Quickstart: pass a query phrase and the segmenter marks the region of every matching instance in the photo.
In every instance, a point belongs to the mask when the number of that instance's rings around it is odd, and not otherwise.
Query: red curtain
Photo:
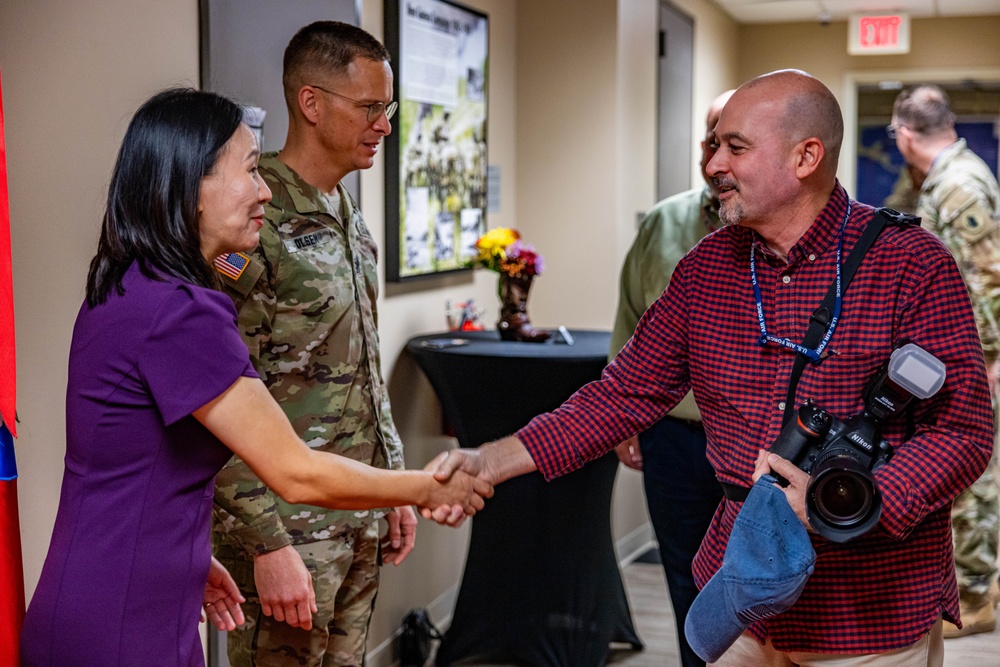
[[[18,667],[19,661],[18,641],[25,608],[22,559],[17,502],[16,472],[13,438],[16,433],[15,410],[15,397],[16,381],[14,322],[10,229],[2,96],[2,77],[0,77],[0,414],[2,421],[0,428],[0,667]]]
[[[15,438],[17,435],[15,417],[16,376],[15,369],[15,336],[11,252],[5,141],[4,136],[4,119],[2,97],[2,77],[0,77],[0,416]]]

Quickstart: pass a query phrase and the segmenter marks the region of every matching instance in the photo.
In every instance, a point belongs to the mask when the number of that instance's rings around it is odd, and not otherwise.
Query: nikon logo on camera
[[[866,440],[862,435],[856,432],[850,432],[847,437],[853,442],[857,445],[865,450],[865,451],[870,453],[873,449],[871,443]]]

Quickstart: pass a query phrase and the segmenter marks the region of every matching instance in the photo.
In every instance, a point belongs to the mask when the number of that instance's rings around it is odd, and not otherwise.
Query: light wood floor
[[[609,664],[619,667],[673,667],[679,664],[676,646],[676,630],[661,566],[656,564],[632,563],[623,568],[625,583],[636,628],[645,645],[645,650],[638,652],[622,649],[613,651]],[[1000,667],[1000,628],[992,633],[983,633],[945,641],[945,667]]]

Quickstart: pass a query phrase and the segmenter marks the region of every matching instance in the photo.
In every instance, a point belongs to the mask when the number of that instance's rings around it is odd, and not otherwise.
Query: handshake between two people
[[[426,502],[418,504],[420,513],[425,519],[432,520],[440,524],[455,527],[462,525],[467,517],[472,516],[485,506],[485,500],[493,496],[494,492],[493,483],[485,474],[480,474],[478,450],[449,450],[438,455],[424,467],[422,471],[431,473],[435,482]],[[468,456],[463,452],[471,452]]]
[[[470,478],[476,483],[487,486],[489,492],[471,500],[474,506],[478,500],[477,510],[483,507],[484,499],[492,496],[494,486],[510,478],[536,470],[536,466],[521,441],[513,435],[485,444],[477,448],[462,448],[449,450],[438,455],[424,467],[424,471],[431,472],[438,483],[447,484]],[[420,507],[420,512],[423,517],[443,525],[457,526],[474,513],[457,504],[442,503],[435,506],[425,505]]]

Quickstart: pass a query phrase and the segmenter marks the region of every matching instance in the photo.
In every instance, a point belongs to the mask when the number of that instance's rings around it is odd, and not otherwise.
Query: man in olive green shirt
[[[665,418],[645,432],[619,445],[615,451],[625,465],[644,472],[644,484],[649,512],[659,546],[675,617],[682,665],[688,667],[706,665],[689,646],[683,633],[687,612],[698,592],[691,570],[691,563],[722,497],[722,492],[705,454],[706,438],[694,397],[689,393]],[[712,101],[706,119],[706,134],[701,144],[703,177],[707,185],[664,199],[648,212],[627,255],[621,271],[619,303],[612,334],[610,356],[614,357],[631,337],[642,314],[664,291],[679,260],[707,234],[722,225],[719,219],[717,193],[704,169],[715,152],[713,131],[723,107],[733,91],[728,91]]]

